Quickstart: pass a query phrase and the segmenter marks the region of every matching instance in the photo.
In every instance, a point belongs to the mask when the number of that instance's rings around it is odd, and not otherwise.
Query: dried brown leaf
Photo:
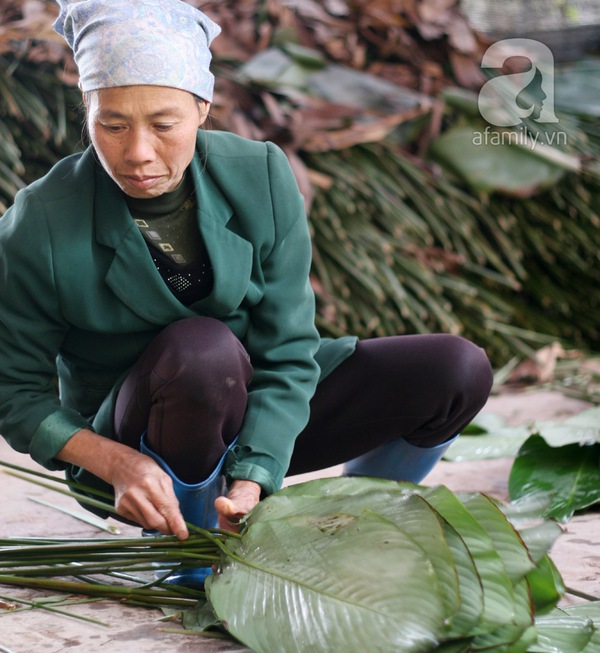
[[[554,378],[558,360],[567,356],[567,354],[560,343],[555,342],[538,350],[533,358],[529,358],[516,366],[508,380],[509,383],[546,383],[550,381]]]
[[[345,149],[361,143],[377,142],[385,138],[402,123],[410,121],[428,112],[430,108],[416,107],[400,114],[396,114],[364,123],[355,123],[351,127],[334,131],[321,132],[310,136],[302,144],[302,150],[314,152]]]
[[[18,606],[17,605],[16,603],[7,601],[8,600],[0,599],[0,610],[4,610],[11,611],[16,610]]]

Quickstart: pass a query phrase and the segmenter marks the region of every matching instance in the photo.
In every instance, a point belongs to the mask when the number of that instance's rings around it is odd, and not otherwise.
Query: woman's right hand
[[[99,435],[91,431],[83,429],[75,434],[65,445],[56,457],[61,460],[82,467],[114,487],[115,497],[115,508],[119,515],[150,530],[157,530],[165,535],[174,534],[180,539],[187,539],[189,532],[179,508],[179,503],[173,489],[172,480],[153,459],[132,448]]]
[[[174,534],[180,539],[186,539],[189,533],[183,517],[180,512],[178,500],[174,493],[172,480],[151,457],[125,446],[128,451],[124,452],[114,462],[109,482],[114,487],[115,497],[115,508],[120,515],[151,530],[157,530],[165,535]]]

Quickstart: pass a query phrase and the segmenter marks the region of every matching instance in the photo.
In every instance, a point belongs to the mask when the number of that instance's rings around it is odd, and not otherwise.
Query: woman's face
[[[175,88],[139,85],[101,89],[87,95],[87,113],[90,138],[103,166],[111,177],[127,195],[137,198],[151,198],[173,190],[178,186],[194,154],[197,130],[206,120],[210,104],[204,101],[198,102],[191,93]]]

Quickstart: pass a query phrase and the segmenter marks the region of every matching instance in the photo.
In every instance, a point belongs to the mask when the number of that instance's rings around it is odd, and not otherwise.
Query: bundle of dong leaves
[[[594,602],[563,609],[555,608],[564,591],[562,580],[547,553],[561,530],[554,522],[538,518],[539,506],[501,505],[480,493],[456,494],[444,486],[428,487],[369,478],[330,478],[291,486],[265,499],[250,514],[240,535],[219,532],[196,532],[191,538],[204,553],[195,560],[190,545],[165,537],[135,542],[135,556],[113,541],[114,568],[123,560],[140,569],[144,555],[147,566],[153,548],[167,543],[170,564],[205,565],[212,554],[219,569],[206,580],[207,602],[229,634],[257,652],[374,652],[417,653],[432,651],[455,653],[483,651],[497,653],[593,653],[600,650],[600,614]],[[5,540],[0,550],[0,585],[15,571],[9,564],[15,551],[35,548],[29,541],[9,548]],[[164,586],[159,582],[142,590],[159,596]],[[194,616],[201,602],[186,613]],[[105,551],[101,567],[110,564]]]

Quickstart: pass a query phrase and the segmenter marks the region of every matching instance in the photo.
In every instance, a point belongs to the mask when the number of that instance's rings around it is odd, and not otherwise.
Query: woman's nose
[[[155,153],[151,137],[143,130],[131,130],[128,135],[125,148],[125,157],[128,162],[138,164],[154,160]]]

